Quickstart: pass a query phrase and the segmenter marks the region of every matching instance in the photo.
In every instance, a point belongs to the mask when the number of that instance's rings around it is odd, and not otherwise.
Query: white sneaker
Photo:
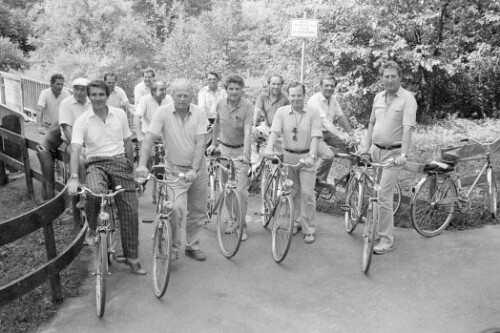
[[[95,246],[96,242],[96,239],[97,235],[96,231],[89,228],[88,227],[86,234],[85,240],[88,246]]]

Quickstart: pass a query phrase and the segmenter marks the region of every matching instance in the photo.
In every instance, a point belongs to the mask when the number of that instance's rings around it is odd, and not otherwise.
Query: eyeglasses
[[[293,133],[293,138],[292,136],[293,141],[297,141],[297,135],[298,131],[297,127],[294,127],[291,132]]]

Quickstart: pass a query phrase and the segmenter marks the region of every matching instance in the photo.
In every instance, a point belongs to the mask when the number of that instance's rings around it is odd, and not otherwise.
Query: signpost
[[[290,31],[291,37],[302,38],[302,45],[301,68],[301,73],[300,82],[303,83],[304,75],[305,50],[306,38],[317,38],[318,34],[318,20],[314,19],[307,19],[307,14],[308,13],[304,12],[304,18],[300,19],[291,19],[290,24]]]

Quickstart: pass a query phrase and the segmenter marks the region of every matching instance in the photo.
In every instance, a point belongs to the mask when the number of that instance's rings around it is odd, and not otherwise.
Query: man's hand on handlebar
[[[73,178],[72,176],[68,181],[67,184],[68,190],[68,194],[72,196],[76,195],[80,186],[80,183],[78,177]]]
[[[217,151],[217,146],[216,146],[212,144],[212,145],[209,146],[206,150],[207,155],[209,156],[213,154],[216,149]]]
[[[135,177],[138,178],[147,178],[149,174],[149,171],[147,167],[143,166],[138,166],[135,171]]]

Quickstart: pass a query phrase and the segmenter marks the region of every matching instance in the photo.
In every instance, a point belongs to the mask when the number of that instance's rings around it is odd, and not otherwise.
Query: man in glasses
[[[317,183],[324,186],[328,186],[327,179],[334,157],[334,155],[329,146],[339,148],[345,152],[348,148],[350,143],[356,142],[356,139],[346,116],[342,110],[334,94],[335,89],[337,82],[333,74],[328,74],[320,78],[320,91],[310,97],[307,104],[316,108],[320,111],[322,125],[323,139],[318,148],[318,158]],[[344,131],[340,130],[339,125]]]
[[[222,155],[240,160],[235,163],[237,182],[237,190],[240,195],[242,207],[242,216],[246,217],[248,198],[248,187],[247,189],[251,144],[251,133],[253,118],[254,106],[249,100],[243,97],[244,80],[239,75],[230,75],[225,79],[226,87],[227,97],[217,103],[217,113],[214,125],[212,145],[207,149],[208,153],[219,146]],[[248,236],[245,230],[243,229],[242,240],[246,240]],[[247,221],[243,221],[245,229]]]
[[[305,86],[298,82],[292,82],[287,90],[291,105],[280,107],[276,112],[265,152],[266,156],[270,157],[274,155],[273,148],[278,136],[281,135],[283,140],[284,162],[290,164],[296,164],[300,161],[304,161],[304,166],[299,169],[293,169],[290,174],[294,183],[292,194],[294,205],[294,234],[301,228],[304,235],[304,241],[309,244],[315,241],[315,232],[314,221],[316,210],[316,202],[314,191],[316,169],[315,164],[318,144],[322,136],[320,111],[304,103],[305,93]]]

